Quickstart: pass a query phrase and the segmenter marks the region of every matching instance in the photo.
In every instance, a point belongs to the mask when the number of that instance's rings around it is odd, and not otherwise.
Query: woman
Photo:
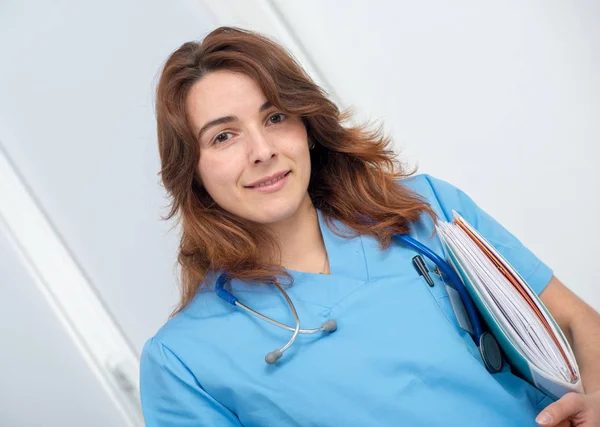
[[[433,234],[435,221],[447,221],[455,209],[499,249],[542,298],[574,343],[588,395],[571,395],[565,405],[547,409],[557,423],[577,409],[589,419],[597,413],[599,398],[589,392],[600,387],[597,365],[591,365],[599,350],[581,344],[582,326],[600,331],[598,315],[553,278],[552,271],[460,190],[432,176],[404,174],[382,132],[342,125],[346,118],[283,48],[259,34],[232,28],[218,28],[199,43],[184,43],[166,62],[157,90],[157,119],[163,183],[173,199],[169,218],[178,215],[183,230],[178,260],[182,269],[182,301],[170,320],[145,345],[141,360],[141,397],[147,426],[326,426],[451,425],[534,426],[536,417],[552,400],[514,374],[506,363],[498,373],[489,374],[471,336],[459,327],[440,276],[431,275],[435,286],[428,286],[412,265],[413,250],[392,240],[392,234],[408,234],[441,254],[440,238]],[[264,354],[288,341],[291,332],[272,326],[221,300],[214,289],[222,272],[232,279],[227,289],[249,307],[286,324],[295,324],[286,299],[275,284],[283,285],[306,329],[334,319],[340,324],[338,332],[301,335],[274,365],[264,363]],[[574,323],[573,310],[582,313]]]

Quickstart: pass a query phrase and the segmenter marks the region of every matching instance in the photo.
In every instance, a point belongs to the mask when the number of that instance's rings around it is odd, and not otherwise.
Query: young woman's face
[[[200,156],[198,171],[205,189],[218,205],[237,216],[263,224],[271,224],[285,219],[293,215],[301,204],[309,201],[307,192],[311,168],[306,128],[300,117],[283,114],[270,104],[256,82],[244,74],[220,70],[207,75],[193,85],[186,100],[186,106],[190,122],[200,144]],[[262,186],[257,185],[275,175],[275,179],[285,174],[281,180]]]

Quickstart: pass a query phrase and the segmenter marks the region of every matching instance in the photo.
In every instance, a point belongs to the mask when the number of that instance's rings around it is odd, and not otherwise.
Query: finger
[[[536,419],[536,422],[540,425],[546,427],[551,427],[558,426],[560,422],[567,420],[571,417],[574,416],[583,410],[585,406],[584,397],[580,394],[572,392],[566,394],[557,401],[549,405],[540,413]]]

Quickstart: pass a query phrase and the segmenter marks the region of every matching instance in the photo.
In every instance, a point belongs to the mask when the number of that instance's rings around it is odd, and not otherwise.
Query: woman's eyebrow
[[[205,124],[199,131],[197,135],[197,139],[199,140],[204,132],[211,127],[214,126],[226,123],[230,123],[238,120],[238,116],[233,116],[225,116],[211,121]],[[271,102],[267,101],[260,107],[259,112],[263,112],[273,106]]]

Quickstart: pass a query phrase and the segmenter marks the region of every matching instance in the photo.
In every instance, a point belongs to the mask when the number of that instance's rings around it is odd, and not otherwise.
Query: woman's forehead
[[[207,75],[193,85],[186,100],[186,108],[191,119],[199,130],[207,122],[226,116],[235,116],[259,113],[267,100],[259,85],[247,75],[226,70],[219,70]]]

